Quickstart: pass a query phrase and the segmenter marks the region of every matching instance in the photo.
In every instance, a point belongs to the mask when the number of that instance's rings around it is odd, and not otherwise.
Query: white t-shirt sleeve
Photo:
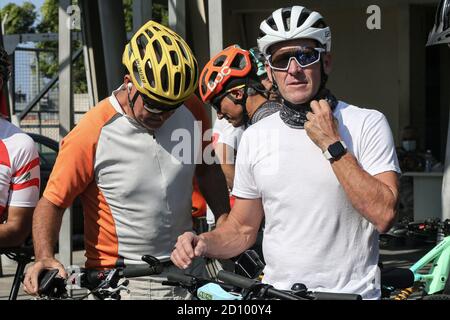
[[[22,133],[16,142],[20,144],[21,148],[16,148],[11,160],[11,171],[12,175],[11,180],[11,187],[9,199],[9,206],[24,207],[35,207],[39,199],[40,181],[40,175],[39,156],[33,140],[28,136]]]
[[[386,117],[382,114],[378,112],[374,112],[371,116],[367,117],[364,123],[362,133],[359,158],[358,160],[364,170],[373,176],[384,172],[391,171],[401,173],[396,152],[392,133]]]
[[[225,127],[221,135],[219,136],[218,143],[221,143],[226,144],[232,147],[233,149],[237,150],[244,130],[240,127],[236,128],[231,125],[230,125],[226,127]]]
[[[262,197],[256,185],[254,177],[253,166],[253,162],[252,155],[254,156],[256,152],[249,152],[250,145],[249,144],[249,134],[244,134],[239,146],[239,151],[237,154],[235,169],[235,175],[233,189],[232,194],[237,197],[248,199],[257,199]]]
[[[213,131],[213,135],[217,136],[217,143],[220,143],[228,145],[234,149],[237,150],[243,133],[244,131],[243,127],[234,128],[227,120],[223,119],[217,119],[214,124]]]

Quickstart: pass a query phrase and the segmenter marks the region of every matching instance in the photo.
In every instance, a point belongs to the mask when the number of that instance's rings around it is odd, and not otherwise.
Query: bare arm
[[[228,192],[225,178],[223,172],[218,164],[213,164],[209,165],[205,164],[198,164],[196,170],[196,174],[200,190],[209,206],[214,214],[217,224],[230,212],[230,208]]]
[[[36,261],[34,264],[27,269],[24,279],[24,288],[26,292],[32,295],[36,295],[38,288],[38,277],[42,270],[55,268],[59,270],[59,276],[66,278],[67,276],[64,267],[59,261],[54,258],[54,249],[57,242],[60,228],[64,211],[64,209],[58,207],[44,197],[42,197],[38,203],[33,218],[33,238]]]
[[[362,169],[353,154],[347,153],[336,161],[331,164],[333,170],[337,178],[344,189],[352,204],[358,212],[374,225],[380,233],[387,232],[395,220],[396,214],[396,206],[398,198],[398,181],[397,174],[391,171],[372,176]],[[305,125],[305,129],[308,135],[311,139],[323,152],[334,142],[341,140],[339,133],[337,124],[332,114],[331,109],[326,101],[322,100],[320,102],[314,101],[311,104],[312,113],[307,114],[308,120]]]
[[[198,236],[188,232],[180,236],[171,257],[172,261],[180,268],[187,268],[195,257],[206,256],[217,258],[228,258],[233,257],[241,253],[253,245],[256,240],[257,234],[264,215],[261,199],[255,199],[251,200],[238,198],[228,218],[214,230],[212,232],[204,233]]]
[[[233,186],[235,171],[235,161],[234,163],[235,155],[235,150],[230,146],[226,144],[222,143],[217,143],[214,149],[217,157],[221,165],[222,170],[225,176],[228,188],[232,191]]]
[[[250,247],[255,243],[258,231],[264,215],[261,199],[247,199],[237,198],[232,211],[225,222],[209,233],[201,234],[199,237],[204,240],[206,247],[206,251],[202,254],[215,258],[230,258],[238,255]]]
[[[62,220],[64,209],[58,207],[44,197],[42,197],[38,203],[33,218],[33,240],[36,260],[40,260],[46,258],[54,258],[54,249],[57,242]]]
[[[361,168],[353,155],[347,153],[340,159],[332,163],[332,167],[335,174],[350,200],[355,209],[375,226],[380,233],[388,232],[394,221],[396,216],[396,206],[398,198],[398,180],[397,173],[391,171],[372,176]]]
[[[34,208],[26,207],[9,207],[6,214],[8,216],[6,224],[0,224],[0,247],[16,247],[22,245],[30,234],[31,230],[31,226]]]

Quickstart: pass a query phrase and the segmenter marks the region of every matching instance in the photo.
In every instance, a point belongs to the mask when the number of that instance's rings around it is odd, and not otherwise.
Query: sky
[[[44,0],[0,0],[0,8],[2,8],[8,4],[9,3],[14,3],[18,5],[22,5],[23,3],[27,1],[33,3],[36,7],[37,11],[39,11],[39,9],[42,5],[44,2]]]

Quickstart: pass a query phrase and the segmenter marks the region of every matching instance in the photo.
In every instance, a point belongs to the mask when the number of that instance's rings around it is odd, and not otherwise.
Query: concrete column
[[[168,0],[168,13],[169,27],[176,32],[183,38],[186,39],[186,7],[185,0]]]
[[[209,36],[210,58],[216,54],[223,49],[223,5],[222,0],[208,0],[208,18],[209,32]],[[211,118],[213,123],[217,117],[216,111],[211,107]]]
[[[151,0],[133,0],[133,33],[135,33],[143,24],[152,19],[152,11],[153,1]]]
[[[69,19],[67,9],[71,4],[71,0],[59,0],[59,43],[58,55],[59,67],[59,105],[60,127],[60,141],[72,129],[74,122],[73,116],[72,81],[71,52],[72,48],[71,30],[68,23]],[[63,218],[59,236],[59,253],[61,263],[66,267],[72,265],[72,209],[68,208],[65,212]]]
[[[122,84],[124,72],[124,68],[121,62],[122,60],[122,56],[126,43],[125,19],[122,0],[107,0],[109,1],[98,0],[98,5],[102,38],[105,68],[108,93],[109,94],[121,84]]]

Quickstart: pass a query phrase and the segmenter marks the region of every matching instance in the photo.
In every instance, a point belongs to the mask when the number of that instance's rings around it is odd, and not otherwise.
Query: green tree
[[[0,10],[0,21],[2,21],[7,14],[7,20],[5,26],[5,34],[32,33],[34,33],[35,30],[33,26],[35,22],[37,15],[35,5],[29,2],[25,2],[21,7],[13,3],[7,4],[4,8]]]
[[[168,19],[168,11],[167,7],[161,4],[155,4],[157,3],[153,4],[152,14],[153,16],[153,20],[154,20],[160,23],[165,26],[169,26]]]
[[[161,5],[163,4],[153,3],[152,12],[152,18],[153,20],[166,26],[168,26],[168,11],[167,6]],[[126,32],[131,32],[133,28],[133,14],[132,10],[133,4],[133,0],[123,0],[124,13],[125,17],[125,24]]]
[[[132,10],[133,4],[133,0],[123,0],[124,13],[125,17],[125,26],[126,32],[131,32],[133,27],[133,15]]]
[[[46,78],[51,78],[58,73],[58,57],[57,53],[58,47],[58,43],[55,41],[44,41],[37,44],[37,48],[52,50],[48,52],[43,52],[40,56],[40,70]],[[36,29],[40,33],[58,33],[58,0],[46,0],[41,7],[41,20]]]
[[[41,20],[36,29],[41,33],[57,33],[59,24],[58,16],[59,0],[45,0],[41,8]],[[50,52],[41,53],[40,70],[46,78],[52,78],[58,73],[58,57],[57,53],[58,49],[58,43],[55,41],[45,41],[38,44],[38,47],[53,50]],[[73,86],[74,93],[87,93],[87,83],[83,57],[81,55],[74,63],[72,68]],[[81,41],[73,41],[73,52],[77,51],[82,45]]]
[[[41,7],[40,12],[41,10],[41,20],[37,27],[37,31],[41,33],[50,32],[58,32],[58,0],[46,0]]]

